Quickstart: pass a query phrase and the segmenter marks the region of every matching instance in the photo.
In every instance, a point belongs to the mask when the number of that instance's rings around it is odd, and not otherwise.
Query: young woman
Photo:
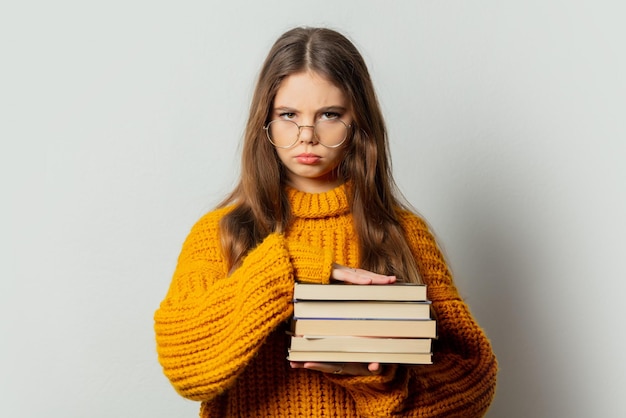
[[[317,28],[296,28],[282,35],[273,46],[261,70],[252,101],[243,150],[240,182],[219,207],[198,220],[184,244],[169,291],[154,317],[159,360],[167,377],[182,396],[202,402],[200,417],[478,417],[484,415],[494,395],[497,365],[489,342],[460,297],[442,255],[425,222],[400,202],[391,174],[386,129],[366,65],[352,43],[336,31]],[[378,285],[401,281],[426,283],[438,321],[438,338],[431,365],[410,366],[352,363],[348,364],[287,362],[287,322],[291,314],[294,282],[328,283],[331,279],[362,285]]]

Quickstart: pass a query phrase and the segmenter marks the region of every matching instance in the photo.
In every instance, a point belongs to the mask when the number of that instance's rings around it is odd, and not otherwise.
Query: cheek
[[[342,162],[345,157],[347,153],[347,148],[343,148],[339,150],[334,150],[333,155],[329,155],[329,160],[331,163],[333,169],[337,167]]]
[[[287,158],[287,150],[279,149],[275,149],[275,154],[276,154],[279,161],[284,165]]]

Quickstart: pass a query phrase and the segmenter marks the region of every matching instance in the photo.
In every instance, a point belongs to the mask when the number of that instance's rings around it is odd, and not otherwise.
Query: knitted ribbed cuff
[[[309,283],[320,283],[325,284],[329,283],[333,259],[333,254],[331,249],[319,248],[312,247],[306,244],[295,242],[288,242],[287,246],[292,264],[294,269],[295,280],[300,282]]]

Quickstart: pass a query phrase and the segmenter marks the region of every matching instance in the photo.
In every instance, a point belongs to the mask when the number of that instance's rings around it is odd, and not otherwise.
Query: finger
[[[334,264],[333,269],[330,276],[338,280],[339,280],[356,284],[388,284],[395,281],[395,276],[388,276],[361,269],[350,268],[345,266]]]
[[[370,373],[374,375],[378,375],[382,373],[382,368],[380,364],[381,363],[371,363],[368,365],[368,369]]]
[[[302,362],[298,362],[290,361],[290,367],[292,368],[301,369],[299,368],[304,368],[304,363]]]
[[[358,363],[331,363],[309,362],[304,362],[298,368],[303,368],[331,374],[346,375],[360,375],[365,376],[374,374],[368,369],[368,364]]]
[[[396,282],[396,277],[394,276],[383,275],[362,269],[357,269],[335,264],[331,273],[331,278],[353,284],[390,284]]]
[[[371,280],[371,284],[390,284],[395,282],[396,281],[396,277],[394,276],[382,275],[370,272],[366,272],[366,277],[370,276]]]
[[[326,373],[331,373],[338,374],[342,373],[347,363],[331,363],[309,362],[298,362],[290,361],[290,367],[297,369],[305,369],[314,370]]]
[[[296,368],[303,368],[322,372],[327,373],[342,374],[346,366],[346,363],[333,363],[311,362],[303,362],[298,364]]]

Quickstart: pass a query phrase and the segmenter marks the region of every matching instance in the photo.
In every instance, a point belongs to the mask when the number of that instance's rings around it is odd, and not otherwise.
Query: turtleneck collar
[[[289,186],[286,187],[287,196],[291,205],[291,209],[294,216],[300,218],[322,218],[340,215],[348,213],[350,209],[346,189],[347,185],[343,184],[329,191],[320,193],[309,193],[297,190]]]

